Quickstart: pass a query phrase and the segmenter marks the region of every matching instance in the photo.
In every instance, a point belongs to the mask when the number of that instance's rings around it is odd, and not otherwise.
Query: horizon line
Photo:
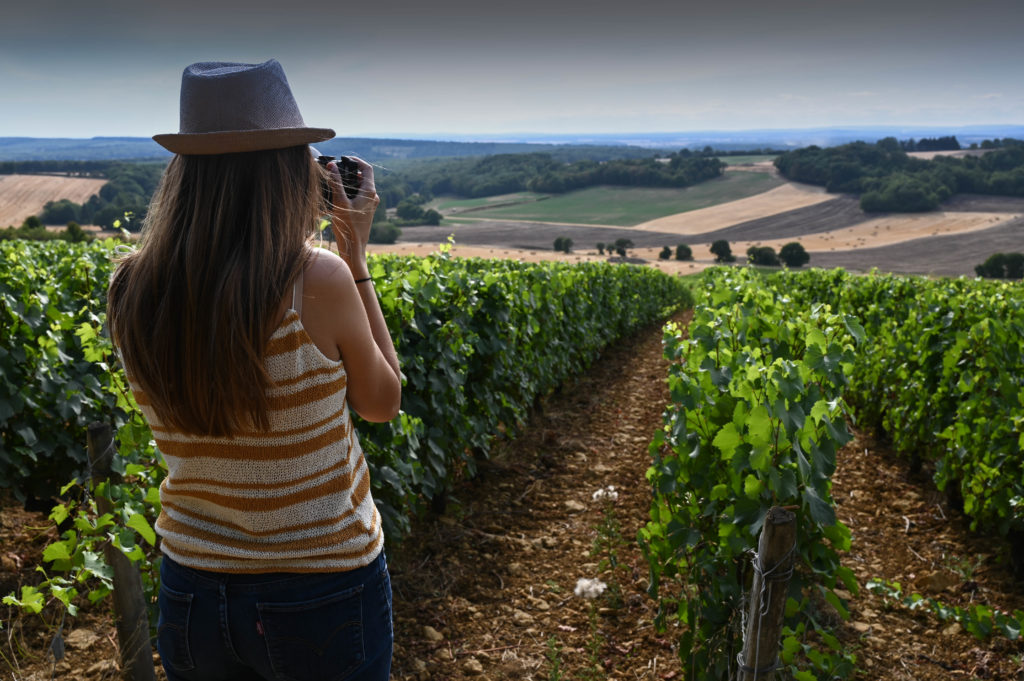
[[[714,128],[679,130],[588,131],[574,132],[519,131],[474,133],[438,132],[408,132],[370,133],[355,135],[337,135],[334,139],[405,139],[417,141],[465,141],[485,143],[511,137],[577,138],[591,136],[595,137],[694,136],[714,134],[728,134],[735,135],[746,134],[830,132],[905,129],[928,131],[957,130],[965,131],[1004,128],[1024,128],[1024,123],[981,123],[946,125],[902,123],[886,124],[846,124],[793,127],[735,128]],[[0,140],[152,140],[152,136],[140,135],[100,135],[87,136],[0,135]]]

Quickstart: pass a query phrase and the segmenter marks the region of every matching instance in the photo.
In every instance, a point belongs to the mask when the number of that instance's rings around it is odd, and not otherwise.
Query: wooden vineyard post
[[[792,573],[796,536],[795,514],[781,507],[772,507],[767,513],[762,530],[755,559],[753,580],[749,607],[737,681],[765,681],[774,677],[778,664],[778,655],[789,580]]]
[[[149,619],[139,569],[118,549],[109,543],[104,548],[104,559],[113,569],[113,599],[121,667],[123,678],[129,681],[156,681],[149,632]],[[114,449],[111,425],[103,423],[92,423],[88,429],[88,452],[94,485],[109,479]],[[96,500],[100,515],[112,512],[112,505],[109,499],[98,494]]]

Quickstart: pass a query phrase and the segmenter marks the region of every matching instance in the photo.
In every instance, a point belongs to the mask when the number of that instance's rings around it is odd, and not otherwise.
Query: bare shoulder
[[[326,249],[320,248],[313,248],[312,253],[304,271],[303,289],[308,295],[315,296],[320,293],[336,292],[340,288],[354,280],[350,269],[343,259],[336,254]]]

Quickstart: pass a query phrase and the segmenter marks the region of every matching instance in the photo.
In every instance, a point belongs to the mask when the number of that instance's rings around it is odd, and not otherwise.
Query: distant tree
[[[433,226],[439,226],[443,217],[441,213],[433,209],[426,209],[423,214],[423,224]]]
[[[779,257],[784,264],[788,267],[800,267],[809,262],[810,256],[799,242],[791,242],[784,245],[780,250]]]
[[[711,253],[716,256],[716,262],[731,262],[735,261],[735,256],[732,255],[730,246],[727,240],[721,239],[713,242],[710,248]]]
[[[369,238],[369,242],[376,244],[392,244],[396,242],[401,233],[401,229],[390,223],[371,224]]]
[[[403,220],[414,221],[422,219],[424,212],[423,208],[418,204],[408,199],[404,199],[397,205],[396,212],[397,217]]]
[[[565,237],[561,236],[557,236],[553,243],[553,250],[560,252],[564,250]]]
[[[574,244],[573,240],[569,237],[565,237],[562,243],[562,251],[567,254],[572,252],[571,251]]]
[[[378,205],[373,217],[373,224],[375,224],[387,221],[387,210],[385,197],[379,194],[380,202]]]
[[[920,212],[934,210],[943,199],[949,197],[932,192],[929,184],[915,176],[902,173],[897,173],[884,180],[877,189],[865,192],[861,197],[860,203],[862,211],[869,212],[897,211],[904,212]]]
[[[60,199],[60,200],[47,202],[39,216],[40,220],[45,224],[58,225],[78,220],[80,208],[79,205],[67,199]]]
[[[762,266],[768,266],[777,267],[780,263],[774,249],[769,246],[750,246],[747,250],[747,259],[750,264]]]
[[[679,261],[687,261],[693,259],[692,250],[687,244],[680,244],[676,246],[675,255],[675,259]]]
[[[33,215],[28,217],[23,221],[22,228],[26,230],[37,229],[43,228],[43,224],[37,216]]]
[[[634,247],[634,243],[628,238],[620,238],[615,241],[615,251],[621,258],[627,258],[628,250]]]
[[[660,251],[659,256],[660,259],[666,260],[670,259],[672,255],[672,249],[668,246],[664,246],[662,250]]]
[[[987,278],[1010,279],[1024,279],[1024,253],[1012,252],[1014,253],[997,253],[992,255],[982,264],[975,266],[976,275]]]
[[[88,240],[89,235],[87,234],[77,222],[71,221],[66,224],[65,236],[66,240],[73,242],[80,242]]]
[[[890,153],[904,154],[902,147],[896,138],[890,136],[877,141],[876,145],[878,148]]]
[[[92,217],[92,223],[108,230],[115,229],[115,222],[119,223],[122,227],[127,227],[130,231],[133,226],[137,228],[135,220],[125,224],[124,217],[125,211],[111,204],[110,203],[97,211]]]
[[[597,250],[599,255],[603,255],[604,254],[605,244],[602,242],[598,242],[596,245]]]

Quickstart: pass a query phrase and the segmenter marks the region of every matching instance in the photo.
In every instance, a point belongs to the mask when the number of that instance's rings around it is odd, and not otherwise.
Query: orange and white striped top
[[[193,436],[163,426],[142,392],[133,383],[132,390],[151,427],[158,447],[167,462],[168,475],[159,488],[162,509],[156,524],[163,552],[177,562],[198,569],[237,573],[346,571],[372,563],[384,545],[380,517],[371,496],[368,467],[352,424],[346,398],[346,374],[342,361],[331,361],[320,352],[302,326],[299,314],[292,308],[269,340],[265,362],[274,386],[269,390],[271,430],[224,437]]]

